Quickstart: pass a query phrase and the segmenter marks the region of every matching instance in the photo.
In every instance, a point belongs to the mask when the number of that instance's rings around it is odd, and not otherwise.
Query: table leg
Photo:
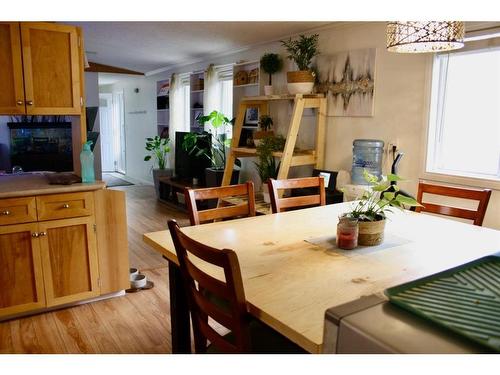
[[[169,278],[170,304],[171,323],[172,353],[175,354],[187,354],[191,353],[190,322],[190,318],[187,298],[182,281],[179,266],[168,260]]]

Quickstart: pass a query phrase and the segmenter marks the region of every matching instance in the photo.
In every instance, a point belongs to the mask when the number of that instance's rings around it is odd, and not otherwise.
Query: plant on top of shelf
[[[370,191],[365,191],[359,201],[350,212],[344,214],[343,217],[346,217],[358,220],[359,229],[358,242],[361,245],[371,246],[380,244],[382,242],[387,212],[392,212],[391,207],[402,209],[406,206],[412,207],[421,205],[414,199],[399,193],[399,187],[396,185],[391,185],[391,182],[402,181],[402,178],[394,174],[387,175],[386,179],[379,181],[377,176],[371,174],[365,169],[363,172],[364,179],[368,182],[371,187]]]
[[[218,170],[224,169],[226,161],[226,147],[229,147],[231,140],[226,138],[226,134],[225,129],[227,125],[232,125],[232,122],[222,113],[214,110],[208,116],[199,116],[197,119],[198,124],[202,127],[207,123],[211,125],[211,128],[208,132],[204,131],[201,133],[189,133],[184,136],[182,146],[184,150],[199,156],[208,158],[211,162],[212,168]],[[199,138],[209,138],[211,142],[211,147],[199,147],[197,142]]]
[[[260,63],[264,72],[269,75],[269,84],[264,86],[264,90],[266,95],[273,95],[272,79],[272,75],[282,70],[283,62],[281,58],[278,54],[272,53],[265,53],[261,58]]]
[[[273,125],[273,119],[268,115],[261,115],[258,124],[260,130],[254,132],[253,136],[253,140],[256,147],[260,145],[261,140],[266,137],[275,135],[271,128]]]
[[[273,125],[273,121],[270,115],[263,115],[261,117],[260,115],[259,123],[258,123],[261,130],[265,131],[269,131]]]
[[[318,45],[319,35],[315,34],[308,36],[301,34],[297,40],[290,39],[286,40],[281,40],[281,44],[284,46],[288,53],[288,59],[294,61],[299,70],[287,72],[288,90],[290,94],[303,93],[311,93],[314,86],[315,76],[311,67],[312,59],[319,54]]]

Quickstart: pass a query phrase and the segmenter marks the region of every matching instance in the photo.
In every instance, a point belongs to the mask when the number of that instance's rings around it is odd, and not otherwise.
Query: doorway
[[[117,172],[121,174],[126,174],[126,161],[125,157],[126,153],[125,127],[124,118],[124,110],[123,91],[109,93],[99,93],[99,114],[101,134],[101,155],[102,169],[103,173],[108,173]]]

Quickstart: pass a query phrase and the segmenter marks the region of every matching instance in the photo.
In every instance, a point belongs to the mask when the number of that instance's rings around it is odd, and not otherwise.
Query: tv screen
[[[72,141],[72,136],[71,123],[67,122],[61,123],[7,123],[10,130],[10,159],[12,167],[17,166],[22,167],[23,171],[53,171],[60,172],[73,170]]]
[[[189,181],[197,177],[201,186],[205,185],[205,169],[211,166],[210,160],[204,156],[196,156],[195,153],[190,154],[189,151],[184,151],[182,144],[184,137],[189,132],[176,132],[175,143],[175,174],[176,178]],[[210,140],[208,137],[205,139],[198,139],[198,145],[201,148],[210,147]]]

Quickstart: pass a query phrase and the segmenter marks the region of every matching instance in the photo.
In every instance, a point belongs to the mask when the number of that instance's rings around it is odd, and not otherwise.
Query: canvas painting
[[[330,55],[321,55],[317,57],[319,78],[318,92],[326,94],[328,105],[328,116],[361,117],[368,117],[373,116],[374,104],[375,66],[376,48],[369,48],[342,52]]]

